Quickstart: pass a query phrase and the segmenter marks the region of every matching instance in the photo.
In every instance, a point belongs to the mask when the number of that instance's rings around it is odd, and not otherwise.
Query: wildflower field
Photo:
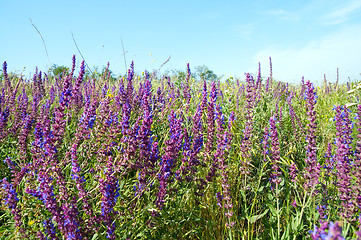
[[[157,77],[146,72],[140,76],[135,74],[133,62],[126,76],[112,79],[108,70],[103,76],[93,78],[86,73],[84,61],[76,68],[74,56],[72,67],[58,76],[48,76],[37,70],[32,79],[24,79],[19,75],[8,73],[4,62],[0,86],[0,239],[264,239],[361,239],[361,108],[359,91],[349,92],[357,87],[357,82],[331,83],[326,80],[317,86],[306,80],[291,84],[275,81],[271,73],[267,76],[246,74],[244,78],[213,82],[197,80],[192,76],[189,65],[184,79],[173,76]]]

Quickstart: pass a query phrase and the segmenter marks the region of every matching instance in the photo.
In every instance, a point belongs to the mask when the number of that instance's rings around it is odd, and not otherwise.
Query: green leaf
[[[358,104],[356,103],[347,103],[346,106],[348,108],[352,106],[354,106]]]
[[[249,220],[250,223],[253,223],[260,219],[265,215],[268,213],[269,209],[266,209],[263,213],[258,215],[252,216]]]
[[[99,234],[95,233],[92,238],[92,240],[98,239],[98,235]]]
[[[356,91],[356,89],[352,89],[348,91],[347,94],[350,94]]]

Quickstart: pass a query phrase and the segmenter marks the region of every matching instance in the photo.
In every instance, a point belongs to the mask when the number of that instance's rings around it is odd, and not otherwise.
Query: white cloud
[[[339,68],[340,74],[340,80],[345,80],[349,77],[353,78],[360,78],[361,67],[359,63],[361,52],[361,34],[358,30],[360,29],[361,25],[351,27],[324,37],[320,39],[315,40],[300,48],[292,48],[272,47],[261,50],[253,56],[253,64],[260,61],[262,65],[262,73],[269,73],[269,61],[268,57],[271,56],[273,65],[273,77],[279,80],[289,82],[299,82],[304,75],[306,79],[316,82],[320,82],[323,78],[324,73],[330,81],[335,81],[336,69]]]
[[[339,24],[345,22],[349,20],[350,15],[356,11],[361,9],[361,1],[357,0],[356,1],[352,1],[342,6],[339,6],[338,9],[331,12],[321,17],[322,22],[325,24],[330,25]]]

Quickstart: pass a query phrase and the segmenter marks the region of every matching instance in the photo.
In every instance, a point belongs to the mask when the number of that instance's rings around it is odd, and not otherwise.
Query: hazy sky
[[[263,77],[269,76],[269,56],[272,57],[274,77],[279,80],[298,83],[302,76],[316,82],[322,81],[324,72],[330,81],[334,81],[336,76],[336,68],[339,68],[340,79],[361,79],[361,0],[336,0],[294,1],[287,0],[269,1],[191,1],[187,0],[177,1],[106,1],[74,1],[62,0],[32,1],[0,0],[0,62],[7,61],[10,71],[21,70],[26,66],[25,75],[34,72],[36,66],[43,71],[53,64],[70,66],[72,55],[76,55],[78,61],[82,60],[72,40],[72,31],[82,53],[90,66],[105,66],[109,60],[113,73],[125,73],[121,38],[123,39],[128,67],[133,59],[136,71],[157,69],[171,55],[171,59],[162,70],[185,69],[188,62],[193,69],[199,65],[206,65],[218,75],[243,77],[245,72],[256,73],[260,61]],[[29,18],[40,31],[47,46],[50,62],[47,57],[40,37],[31,24]]]

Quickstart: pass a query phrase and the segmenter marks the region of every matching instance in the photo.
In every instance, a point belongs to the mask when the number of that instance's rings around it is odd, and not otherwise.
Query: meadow
[[[94,78],[86,71],[84,61],[77,68],[74,56],[70,69],[56,76],[49,76],[37,70],[31,80],[7,72],[7,62],[3,64],[0,91],[0,239],[268,239],[361,239],[361,105],[359,101],[360,92],[355,81],[344,83],[324,81],[317,86],[306,79],[294,84],[280,82],[272,78],[272,72],[267,76],[246,74],[242,79],[231,78],[217,82],[203,81],[194,77],[189,66],[184,78],[174,76],[158,76],[145,72],[139,75],[135,74],[133,62],[125,77],[112,78],[108,70]]]

